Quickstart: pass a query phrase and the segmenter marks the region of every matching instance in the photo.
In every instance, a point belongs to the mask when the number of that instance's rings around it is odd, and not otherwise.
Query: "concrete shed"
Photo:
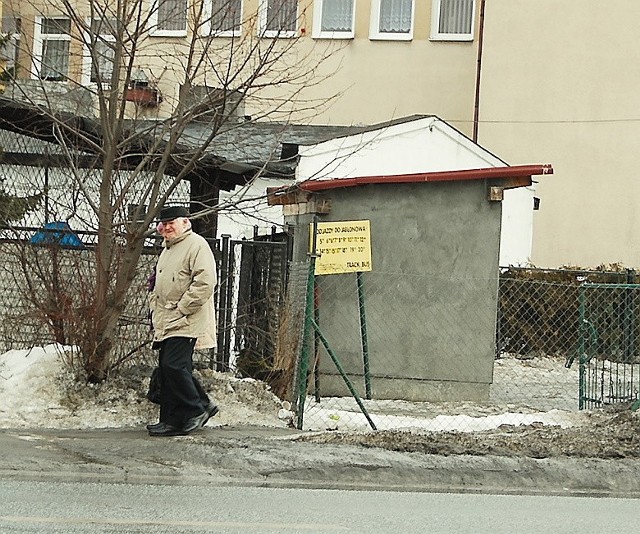
[[[370,230],[371,270],[360,274],[366,293],[367,368],[363,369],[363,347],[358,333],[361,329],[354,273],[317,275],[317,313],[321,330],[346,373],[361,395],[377,399],[400,399],[416,401],[488,400],[493,374],[498,289],[502,202],[505,190],[531,186],[533,176],[553,173],[550,165],[502,166],[394,174],[357,174],[357,164],[351,174],[340,178],[302,179],[294,186],[269,191],[270,204],[282,204],[286,222],[292,226],[294,233],[293,262],[305,262],[309,257],[311,222],[368,221]],[[323,396],[347,396],[349,391],[331,359],[321,354],[310,389],[317,383]],[[446,148],[455,160],[456,146]],[[338,164],[332,172],[340,175]]]

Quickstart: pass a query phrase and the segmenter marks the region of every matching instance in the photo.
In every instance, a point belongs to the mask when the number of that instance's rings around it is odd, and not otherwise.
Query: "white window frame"
[[[68,69],[70,61],[70,49],[67,64],[67,72],[62,75],[62,80],[51,80],[41,77],[43,63],[44,41],[64,41],[69,42],[69,48],[71,43],[71,34],[43,34],[42,29],[43,21],[49,19],[60,19],[71,20],[67,17],[58,15],[43,16],[39,15],[35,17],[34,36],[34,50],[32,62],[32,79],[41,79],[47,81],[58,81],[67,82],[69,75]]]
[[[239,7],[239,18],[237,27],[231,30],[224,30],[220,31],[213,27],[211,23],[211,19],[213,15],[213,0],[205,0],[204,11],[205,22],[202,26],[201,35],[211,35],[217,37],[236,37],[241,36],[242,23],[244,12],[244,4],[243,0],[235,0]],[[223,2],[230,0],[222,0]]]
[[[91,81],[92,69],[92,58],[87,45],[91,42],[91,35],[87,32],[85,32],[85,42],[83,48],[82,77],[82,84],[86,86],[89,85],[97,85],[97,82]],[[105,41],[116,42],[116,37],[112,34],[101,34],[101,38]],[[92,24],[90,19],[86,19],[87,28],[92,28]],[[110,85],[107,80],[103,80],[103,87],[109,87]]]
[[[415,6],[416,0],[411,0],[411,22],[409,32],[382,32],[379,28],[382,3],[389,0],[372,0],[371,9],[369,40],[386,40],[409,41],[413,39],[413,34],[415,22]]]
[[[351,29],[348,31],[324,31],[322,28],[322,21],[325,3],[332,0],[316,0],[314,3],[313,22],[312,37],[320,39],[353,39],[355,36],[355,26],[356,6],[357,0],[352,0],[351,25]]]
[[[440,25],[440,14],[442,2],[447,0],[432,0],[431,32],[430,37],[431,40],[446,41],[457,41],[464,42],[473,41],[475,29],[476,9],[477,0],[470,0],[472,3],[471,10],[470,33],[441,33],[439,29]]]
[[[185,20],[185,26],[184,28],[172,30],[168,29],[163,29],[158,27],[159,21],[158,17],[159,11],[159,5],[164,1],[169,1],[167,0],[153,0],[151,6],[151,11],[149,19],[150,27],[150,35],[154,37],[186,37],[187,35],[189,9],[189,4],[188,0],[181,0],[184,4],[185,11],[186,15]]]
[[[262,37],[273,38],[295,38],[298,34],[299,16],[300,2],[296,1],[296,9],[295,24],[296,28],[293,30],[286,30],[282,31],[276,30],[268,30],[267,25],[268,5],[271,0],[259,0],[258,13],[258,18],[259,22],[258,27],[258,35]]]

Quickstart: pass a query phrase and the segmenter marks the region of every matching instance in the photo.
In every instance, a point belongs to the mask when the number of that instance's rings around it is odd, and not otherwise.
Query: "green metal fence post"
[[[585,306],[585,289],[584,285],[581,285],[579,291],[579,345],[578,349],[579,357],[579,410],[583,410],[585,407],[585,393],[586,389],[585,378],[586,352],[585,341],[586,327]]]
[[[315,352],[314,363],[314,395],[316,402],[320,402],[320,380],[319,371],[320,349],[320,342],[317,330],[314,333],[314,348]],[[320,324],[319,295],[319,288],[317,282],[317,278],[314,277],[314,312],[313,316],[316,324]]]
[[[326,339],[313,319],[312,320],[312,324],[319,336],[322,343],[344,381],[348,388],[373,430],[378,430],[353,385],[351,383],[346,373],[342,367],[338,359]]]
[[[317,222],[317,216],[314,216],[310,238],[311,242],[309,257],[310,258],[306,293],[304,324],[302,347],[300,358],[298,381],[299,387],[297,409],[297,428],[301,430],[303,428],[305,401],[306,403],[308,366],[311,349],[311,337],[313,325],[314,303],[315,270],[316,248]]]
[[[359,311],[361,340],[363,357],[363,365],[365,384],[365,393],[366,399],[370,400],[372,398],[371,389],[371,381],[369,359],[369,352],[367,332],[364,294],[363,279],[363,272],[356,272],[356,276],[358,292]]]

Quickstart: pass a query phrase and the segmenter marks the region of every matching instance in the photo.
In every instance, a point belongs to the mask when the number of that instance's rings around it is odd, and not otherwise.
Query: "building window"
[[[1,79],[6,80],[15,78],[18,64],[18,56],[20,37],[20,19],[13,17],[2,17],[2,34],[6,39],[4,43],[0,48],[0,61],[4,62],[3,66],[4,70],[0,75]]]
[[[313,19],[314,23],[313,32],[313,37],[320,38],[354,38],[355,0],[317,0],[314,4],[314,14]]]
[[[413,30],[414,4],[413,0],[373,0],[372,4],[370,34],[370,39],[409,40],[413,39]]]
[[[203,33],[221,37],[230,36],[239,36],[241,33],[242,9],[242,0],[208,0],[205,5],[205,13],[206,21],[203,27]]]
[[[68,78],[70,35],[71,24],[68,18],[49,18],[37,16],[34,34],[34,76],[44,80],[60,81]]]
[[[186,36],[188,5],[187,0],[155,0],[152,6],[150,21],[152,29],[153,36]]]
[[[298,16],[297,9],[298,5],[296,0],[260,0],[259,15],[260,26],[259,27],[260,35],[264,37],[295,37],[297,33]]]
[[[432,20],[431,39],[436,40],[465,41],[469,41],[473,40],[475,7],[476,0],[432,0]]]
[[[96,84],[106,85],[110,84],[114,66],[115,46],[118,29],[118,23],[117,19],[107,18],[99,18],[91,21],[90,27],[92,33],[86,35],[84,61],[84,81]]]

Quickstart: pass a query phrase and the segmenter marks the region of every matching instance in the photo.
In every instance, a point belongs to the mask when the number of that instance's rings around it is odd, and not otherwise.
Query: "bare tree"
[[[9,95],[29,104],[28,113],[3,127],[58,144],[70,188],[64,199],[57,199],[59,216],[80,218],[97,231],[97,241],[93,250],[95,267],[92,287],[83,287],[82,312],[85,322],[79,344],[88,380],[98,382],[106,378],[112,366],[112,353],[128,292],[135,276],[145,241],[150,235],[159,210],[185,181],[191,182],[191,208],[198,207],[197,218],[215,215],[218,186],[226,179],[225,161],[212,150],[220,133],[244,127],[244,106],[251,106],[251,121],[274,117],[285,119],[291,111],[308,112],[327,102],[306,102],[299,97],[304,88],[319,81],[316,69],[332,50],[310,50],[310,39],[301,40],[299,31],[305,12],[292,0],[269,0],[258,12],[244,13],[237,0],[72,0],[26,1],[8,0],[4,12],[19,21],[18,53]],[[196,144],[186,139],[187,128],[198,120],[207,122]],[[259,166],[242,177],[250,181],[265,169]]]

